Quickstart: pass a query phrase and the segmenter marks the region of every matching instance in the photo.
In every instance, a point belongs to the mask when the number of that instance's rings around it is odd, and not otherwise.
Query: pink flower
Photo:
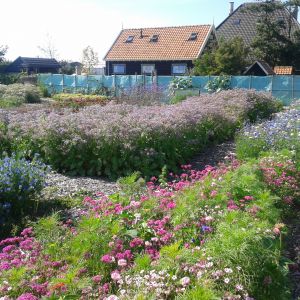
[[[105,263],[111,263],[115,261],[114,257],[110,256],[112,255],[105,254],[107,255],[102,256],[101,261]]]
[[[119,259],[118,262],[118,266],[125,267],[127,265],[127,261],[124,259]]]
[[[32,294],[30,293],[25,293],[23,294],[16,299],[18,300],[38,300],[38,298]]]
[[[102,277],[99,275],[95,275],[97,276],[93,276],[92,279],[94,283],[99,283],[101,281]]]
[[[251,196],[245,196],[244,199],[248,201],[254,200],[255,199]]]
[[[275,233],[273,234],[280,235],[281,232],[279,228],[278,227],[274,227],[273,232]]]
[[[214,191],[211,191],[210,195],[211,197],[215,197],[216,196],[218,192],[216,190],[212,190]]]
[[[120,275],[119,271],[116,270],[112,272],[111,275],[112,280],[117,281],[121,279],[121,275]]]
[[[183,277],[180,281],[180,283],[184,286],[186,286],[190,284],[190,278],[188,277]]]

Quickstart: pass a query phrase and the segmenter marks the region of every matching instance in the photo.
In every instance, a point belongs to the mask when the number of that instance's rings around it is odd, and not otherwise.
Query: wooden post
[[[114,94],[115,98],[117,94],[116,91],[116,87],[117,89],[116,84],[116,74],[114,74],[114,78],[113,76],[114,80],[113,80]]]
[[[250,75],[249,89],[251,90],[252,88],[252,75]]]
[[[87,83],[86,86],[88,95],[89,93],[89,83],[88,79],[89,81],[89,76],[87,73],[86,78]]]
[[[294,100],[294,75],[292,75],[292,100]]]
[[[65,81],[64,78],[65,80],[64,75],[63,73],[62,75],[62,90],[64,93],[64,89],[65,83],[64,85]]]
[[[77,76],[78,76],[76,73],[74,80],[75,80],[74,84],[75,82],[75,93],[77,93]]]
[[[273,96],[273,83],[274,75],[272,75],[271,82],[271,93]]]

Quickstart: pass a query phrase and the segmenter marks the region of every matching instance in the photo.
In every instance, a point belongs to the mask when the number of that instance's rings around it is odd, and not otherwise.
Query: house
[[[234,11],[234,2],[230,2],[230,8],[229,15],[216,29],[218,38],[222,38],[228,40],[238,36],[242,38],[246,46],[251,46],[252,43],[256,34],[257,23],[259,23],[260,19],[260,13],[250,9],[263,4],[262,2],[250,2],[242,4],[236,9]],[[288,37],[289,34],[289,26],[291,30],[290,34],[292,35],[295,31],[300,29],[300,26],[297,20],[298,14],[298,8],[296,7],[292,13],[286,9],[282,9],[278,11],[274,12],[274,19],[280,22],[285,22],[286,26],[285,32]]]
[[[262,60],[257,60],[251,66],[250,65],[242,75],[263,76],[275,75],[275,73],[268,63]]]
[[[55,59],[45,58],[36,58],[22,57],[20,56],[14,61],[10,64],[7,67],[5,71],[7,73],[15,73],[26,72],[27,74],[40,73],[58,73],[61,66]]]
[[[291,66],[275,66],[274,69],[275,74],[278,75],[293,75],[294,73],[294,68]]]
[[[216,37],[215,29],[213,25],[196,25],[192,26],[165,27],[153,28],[131,29],[123,29],[104,58],[106,65],[106,75],[114,74],[125,75],[145,74],[149,75],[154,73],[158,75],[185,75],[193,66],[193,61],[199,57],[206,51],[215,46],[217,42]]]

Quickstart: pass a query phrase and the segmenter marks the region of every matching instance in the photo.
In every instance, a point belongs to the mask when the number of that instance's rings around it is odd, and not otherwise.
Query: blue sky
[[[224,0],[98,0],[1,0],[1,12],[0,25],[0,44],[8,45],[9,49],[6,57],[11,60],[19,56],[41,57],[43,56],[38,46],[44,47],[48,43],[49,37],[57,50],[59,59],[75,60],[80,61],[83,48],[89,45],[97,52],[101,61],[104,56],[120,31],[123,23],[124,28],[131,28],[207,24],[214,23],[216,27],[229,14],[229,1]],[[247,0],[234,1],[235,8]]]

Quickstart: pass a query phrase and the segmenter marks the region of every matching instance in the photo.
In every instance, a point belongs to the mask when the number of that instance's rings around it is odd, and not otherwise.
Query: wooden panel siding
[[[167,76],[172,75],[172,65],[175,64],[185,64],[187,65],[187,69],[189,69],[193,68],[193,64],[192,61],[106,61],[106,75],[112,75],[113,73],[113,65],[116,64],[125,64],[126,66],[125,71],[126,69],[126,74],[123,75],[142,75],[141,72],[141,66],[144,64],[154,64],[157,75],[163,76]]]

